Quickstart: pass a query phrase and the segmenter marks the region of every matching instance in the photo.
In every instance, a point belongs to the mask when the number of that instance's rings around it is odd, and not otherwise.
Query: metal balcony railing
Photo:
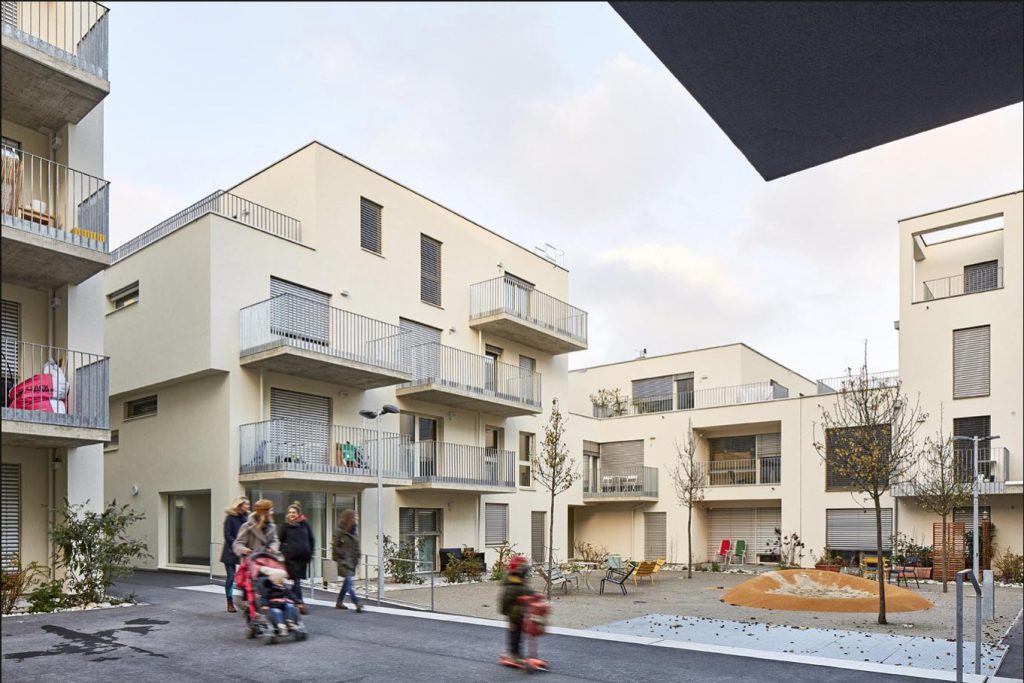
[[[0,150],[0,207],[4,223],[19,229],[104,253],[108,253],[109,203],[109,182],[4,144]]]
[[[408,349],[409,366],[413,376],[412,382],[401,386],[408,387],[432,384],[478,395],[484,398],[508,401],[539,409],[541,408],[541,375],[488,357],[445,346],[439,343],[428,343],[413,346]]]
[[[80,1],[54,2],[25,2],[3,1],[2,6],[2,20],[3,34],[44,52],[66,63],[108,80],[108,8],[96,2]]]
[[[377,444],[380,443],[379,461],[382,477],[395,479],[410,479],[412,475],[412,452],[408,438],[397,434],[382,432],[378,443],[376,430],[298,420],[270,420],[240,426],[240,474],[276,471],[373,477],[377,475],[378,451]]]
[[[2,337],[3,359],[1,370],[5,383],[5,393],[2,412],[4,420],[105,430],[109,428],[109,360],[107,356],[18,341],[9,337]]]
[[[638,466],[632,466],[609,472],[602,472],[596,480],[592,480],[589,473],[585,473],[583,484],[583,492],[584,498],[637,497],[658,497],[658,471],[656,467]]]
[[[642,398],[626,399],[616,405],[601,405],[593,404],[593,417],[598,418],[606,418],[657,413],[768,401],[789,397],[789,389],[774,381],[767,381],[723,387],[702,389],[690,392],[677,392],[676,394]]]
[[[282,344],[395,371],[408,372],[406,357],[408,332],[398,326],[330,306],[325,303],[290,294],[282,294],[240,310],[240,354],[244,356]]]
[[[1009,450],[1004,447],[981,447],[978,454],[979,490],[982,495],[1003,493],[1010,478],[1009,465],[1010,467]],[[964,483],[969,491],[974,483],[974,455],[973,448],[954,450],[954,469],[952,473],[953,480]],[[918,491],[914,480],[916,473],[911,473],[908,480],[892,486],[892,495],[897,497],[914,496]]]
[[[482,447],[434,441],[424,441],[411,444],[414,464],[413,479],[417,482],[426,482],[457,485],[479,485],[515,489],[515,452]]]
[[[1003,267],[997,267],[965,275],[961,274],[924,281],[922,285],[923,289],[923,300],[927,301],[946,298],[966,294],[971,294],[1003,288]]]
[[[705,481],[708,486],[745,486],[767,484],[778,484],[781,480],[781,456],[766,456],[757,458],[722,461],[712,461],[702,464],[706,471]]]
[[[587,312],[530,287],[524,286],[522,282],[508,277],[499,277],[494,279],[474,284],[470,288],[471,307],[469,319],[474,320],[498,314],[506,314],[547,329],[583,344],[587,344]]]
[[[862,381],[859,374],[848,375],[831,377],[817,380],[817,394],[828,394],[854,390],[861,387]],[[899,380],[899,373],[896,369],[892,371],[884,371],[868,374],[863,382],[869,389],[881,389],[895,387]]]
[[[115,249],[112,253],[112,262],[117,262],[208,213],[212,213],[232,219],[258,230],[295,242],[301,242],[301,221],[227,192],[218,190]]]

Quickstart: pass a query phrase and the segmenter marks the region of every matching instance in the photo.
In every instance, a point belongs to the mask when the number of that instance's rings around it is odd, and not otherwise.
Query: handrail
[[[493,360],[485,356],[431,342],[412,346],[408,350],[412,381],[400,386],[407,387],[435,384],[473,393],[486,397],[514,402],[541,409],[541,375],[511,364]]]
[[[587,340],[587,322],[588,314],[584,311],[510,277],[503,276],[470,285],[470,321],[503,313],[546,328],[585,344]]]
[[[861,376],[856,373],[846,375],[830,377],[817,380],[817,395],[825,394],[838,393],[842,391],[851,391],[861,386]],[[866,387],[873,389],[881,389],[895,386],[899,379],[899,370],[892,370],[869,373],[866,378]]]
[[[995,290],[1003,287],[1003,267],[997,267],[994,271],[990,271],[965,278],[965,274],[961,274],[928,280],[922,282],[923,292],[923,298],[919,301],[929,301],[963,295]]]
[[[722,461],[722,460],[702,462],[701,467],[704,471],[704,478],[707,486],[725,486],[771,484],[779,484],[781,477],[781,456],[776,455],[745,459]]]
[[[658,497],[658,468],[646,466],[631,466],[610,471],[601,471],[597,481],[590,481],[589,472],[584,473],[583,490],[584,497],[590,498],[639,496],[648,497]]]
[[[3,10],[3,33],[65,62],[108,80],[108,8],[99,3],[88,1],[64,2],[5,2]]]
[[[982,614],[982,590],[977,578],[974,574],[973,569],[965,569],[957,572],[955,576],[956,586],[956,602],[957,606],[956,619],[956,663],[957,683],[963,683],[963,585],[964,575],[968,576],[975,590],[976,599],[974,665],[974,674],[981,674],[981,654],[982,640],[981,636]]]
[[[448,484],[483,485],[514,489],[516,485],[515,469],[516,463],[516,454],[511,451],[469,445],[435,441],[420,441],[410,445],[414,453],[413,481]]]
[[[617,405],[601,405],[593,404],[593,417],[600,419],[677,411],[753,403],[788,398],[789,394],[788,388],[772,380],[720,387],[705,388],[690,392],[678,392],[672,394],[631,399],[627,398]]]
[[[112,264],[125,258],[208,213],[213,213],[237,221],[255,229],[295,242],[301,242],[301,221],[246,199],[222,190],[218,190],[170,217],[111,252]]]

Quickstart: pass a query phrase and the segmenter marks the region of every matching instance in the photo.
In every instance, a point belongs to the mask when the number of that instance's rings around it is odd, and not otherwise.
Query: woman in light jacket
[[[234,577],[239,559],[233,551],[233,546],[239,531],[248,518],[250,507],[250,501],[244,496],[239,496],[233,501],[232,505],[225,510],[226,515],[223,526],[224,542],[220,559],[226,570],[225,586],[228,612],[236,612],[233,599]]]
[[[278,534],[273,520],[273,502],[267,499],[259,499],[253,507],[254,511],[240,529],[233,545],[233,550],[240,559],[252,553],[266,551],[278,552],[279,548]]]

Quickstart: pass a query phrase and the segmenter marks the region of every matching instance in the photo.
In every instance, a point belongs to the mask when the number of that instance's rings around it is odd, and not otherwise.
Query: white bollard
[[[986,621],[991,621],[995,619],[994,582],[994,574],[993,570],[982,570],[983,577],[982,586],[982,605],[983,619]]]

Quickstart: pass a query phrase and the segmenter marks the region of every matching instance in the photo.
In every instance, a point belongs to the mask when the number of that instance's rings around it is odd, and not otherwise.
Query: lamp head
[[[383,414],[396,414],[400,413],[400,409],[391,404],[386,404],[382,406],[380,413]]]
[[[379,415],[375,411],[369,410],[360,410],[359,415],[365,418],[370,419],[374,419]]]

